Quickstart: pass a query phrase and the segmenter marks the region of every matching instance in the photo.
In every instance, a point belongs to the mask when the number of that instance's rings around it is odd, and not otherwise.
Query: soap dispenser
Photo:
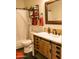
[[[48,34],[51,32],[49,26],[48,28]]]

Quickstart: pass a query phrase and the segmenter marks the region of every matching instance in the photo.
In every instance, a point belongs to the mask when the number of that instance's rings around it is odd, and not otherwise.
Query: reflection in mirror
[[[62,1],[60,0],[56,0],[54,1],[50,1],[45,3],[45,13],[46,15],[45,16],[46,20],[46,24],[61,24],[61,20],[62,16],[61,18],[62,14],[62,5],[61,7]]]

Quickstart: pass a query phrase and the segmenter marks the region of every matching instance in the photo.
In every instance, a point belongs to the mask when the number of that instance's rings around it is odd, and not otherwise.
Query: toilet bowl
[[[20,40],[16,42],[16,49],[24,48],[24,53],[28,53],[32,51],[33,51],[33,41],[29,39],[27,40]]]
[[[29,39],[28,40],[22,41],[22,45],[24,46],[24,53],[28,53],[33,51],[33,41]]]
[[[20,40],[16,41],[16,49],[23,48],[21,47],[26,47],[33,43],[33,41],[29,39],[27,40]]]
[[[25,47],[26,45],[26,47],[33,43],[32,40],[28,39],[29,40],[24,40],[20,43]]]

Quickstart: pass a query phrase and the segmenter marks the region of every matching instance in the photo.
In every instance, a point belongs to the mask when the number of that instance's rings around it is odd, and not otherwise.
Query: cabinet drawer
[[[60,46],[56,46],[56,55],[61,56],[61,47]]]
[[[56,44],[52,43],[52,59],[61,59],[61,46]]]
[[[56,51],[56,55],[61,56],[61,51]]]
[[[50,42],[44,40],[40,40],[43,42],[43,45],[49,47],[47,48],[51,48]]]
[[[56,49],[59,50],[61,50],[61,46],[57,45],[56,44]]]
[[[55,45],[57,44],[52,44],[52,50],[57,51],[61,51],[61,46]]]
[[[57,55],[53,54],[52,57],[52,59],[61,59],[61,57]]]
[[[61,56],[56,55],[56,59],[61,59]]]
[[[34,39],[37,39],[39,37],[35,36],[34,35]]]
[[[34,45],[38,45],[39,43],[40,42],[36,41],[35,40]]]
[[[36,42],[38,41],[38,38],[33,40]]]

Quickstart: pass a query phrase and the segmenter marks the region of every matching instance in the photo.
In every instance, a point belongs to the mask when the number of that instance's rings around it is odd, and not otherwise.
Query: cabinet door
[[[61,46],[56,44],[52,43],[52,59],[61,59]]]
[[[60,45],[56,45],[56,57],[57,59],[61,59],[61,46]]]
[[[42,54],[44,54],[43,49],[44,49],[44,45],[42,44],[44,44],[42,40],[43,39],[40,39],[39,44],[39,52]]]
[[[56,59],[56,45],[52,43],[52,59]]]
[[[51,52],[50,49],[51,51],[51,46],[50,42],[45,40],[45,39],[37,37],[35,37],[34,40],[34,48],[40,53],[48,59],[51,59]]]
[[[49,59],[51,58],[51,54],[50,51],[51,47],[50,42],[46,41],[43,39],[42,41],[41,39],[42,45],[42,51],[43,55],[47,57]]]
[[[39,50],[39,40],[37,36],[34,36],[34,49]]]

